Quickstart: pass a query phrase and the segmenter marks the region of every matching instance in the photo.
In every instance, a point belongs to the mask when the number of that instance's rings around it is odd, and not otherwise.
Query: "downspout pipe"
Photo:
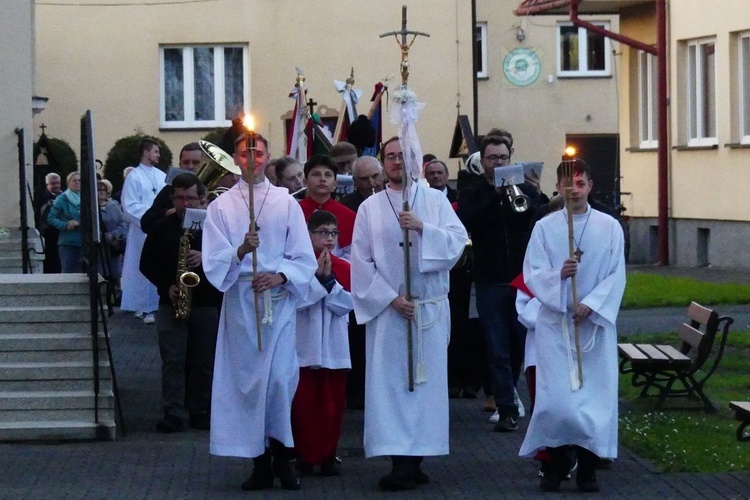
[[[654,47],[610,31],[578,18],[578,7],[582,0],[570,0],[570,20],[574,25],[620,42],[629,46],[653,55],[657,57],[657,108],[658,148],[657,152],[658,200],[658,265],[663,266],[669,265],[668,212],[669,208],[668,201],[669,194],[668,183],[668,141],[667,116],[668,108],[667,69],[666,0],[656,0],[657,34],[657,45]]]

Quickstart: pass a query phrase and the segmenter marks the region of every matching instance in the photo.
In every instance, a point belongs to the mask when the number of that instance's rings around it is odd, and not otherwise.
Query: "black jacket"
[[[170,185],[165,185],[157,195],[152,205],[144,214],[141,219],[141,229],[145,234],[149,234],[157,223],[163,218],[164,218],[167,211],[173,207],[172,196],[174,192],[174,188]]]
[[[524,212],[520,213],[513,211],[505,195],[497,192],[493,186],[483,180],[470,183],[460,193],[457,213],[470,235],[472,241],[474,282],[479,283],[493,283],[506,284],[513,280],[522,270],[523,261],[530,234],[530,228],[535,218],[536,208],[545,200],[526,184],[518,185],[522,192],[530,198],[530,207]]]
[[[145,241],[141,255],[140,268],[141,273],[152,283],[156,286],[160,297],[160,304],[172,304],[169,295],[169,288],[177,282],[177,271],[179,244],[183,231],[181,227],[181,218],[176,214],[171,214],[155,224]],[[199,284],[192,289],[192,303],[194,307],[203,306],[220,306],[223,295],[208,282],[201,266],[189,270],[197,273],[201,280]],[[200,250],[202,243],[202,231],[196,231],[191,238],[191,248]]]

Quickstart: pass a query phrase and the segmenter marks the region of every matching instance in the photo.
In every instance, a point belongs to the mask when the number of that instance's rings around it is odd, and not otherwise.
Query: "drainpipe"
[[[578,18],[578,5],[584,0],[570,0],[570,19],[574,25],[618,41],[624,44],[657,56],[657,90],[658,164],[657,172],[658,180],[658,232],[659,266],[669,265],[668,214],[668,198],[669,194],[668,183],[668,143],[667,114],[668,109],[667,92],[667,65],[666,0],[655,0],[656,6],[657,28],[657,46],[654,47],[610,31]]]

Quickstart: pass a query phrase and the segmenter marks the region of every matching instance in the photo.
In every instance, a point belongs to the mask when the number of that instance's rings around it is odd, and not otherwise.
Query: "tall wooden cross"
[[[402,53],[401,68],[402,83],[405,87],[408,83],[409,69],[409,63],[408,56],[410,48],[418,36],[430,37],[429,33],[409,30],[407,28],[407,5],[402,5],[402,25],[401,30],[384,33],[379,36],[382,38],[393,35],[396,39]],[[413,35],[411,42],[407,41],[409,35]]]

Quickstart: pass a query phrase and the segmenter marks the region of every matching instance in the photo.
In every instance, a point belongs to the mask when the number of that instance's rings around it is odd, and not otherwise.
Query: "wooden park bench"
[[[704,393],[704,385],[717,368],[723,354],[729,328],[733,321],[731,317],[725,316],[719,317],[715,311],[692,302],[688,308],[687,315],[690,322],[681,324],[678,331],[681,346],[624,343],[618,344],[618,350],[621,358],[620,373],[627,374],[632,373],[632,386],[642,388],[640,397],[658,396],[656,409],[661,409],[667,397],[699,397],[708,413],[717,410]],[[720,327],[722,331],[717,350],[713,349]]]
[[[736,420],[741,422],[736,431],[737,440],[743,442],[750,441],[750,434],[745,433],[745,429],[750,425],[750,402],[744,402],[734,401],[729,404],[730,409],[734,411]]]

